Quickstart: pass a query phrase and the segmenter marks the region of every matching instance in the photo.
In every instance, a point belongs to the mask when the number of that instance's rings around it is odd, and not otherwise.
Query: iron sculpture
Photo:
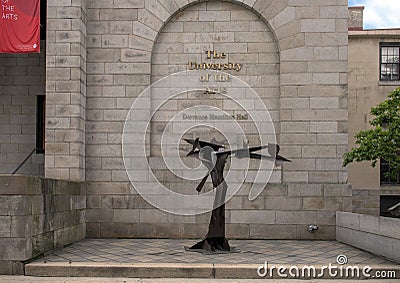
[[[198,138],[194,139],[185,139],[183,140],[192,145],[192,150],[186,155],[198,159],[207,167],[208,171],[195,190],[200,193],[208,178],[211,174],[212,184],[216,190],[212,212],[208,231],[205,238],[187,250],[213,252],[231,252],[235,250],[229,245],[228,241],[225,237],[225,200],[228,187],[224,179],[223,171],[228,157],[233,156],[240,159],[244,158],[259,159],[266,159],[274,161],[277,163],[290,162],[290,160],[278,154],[280,149],[279,145],[275,144],[271,144],[252,147],[248,147],[246,142],[242,148],[233,150],[224,150],[225,146],[214,139],[211,142],[203,141]],[[269,156],[253,152],[268,148]]]

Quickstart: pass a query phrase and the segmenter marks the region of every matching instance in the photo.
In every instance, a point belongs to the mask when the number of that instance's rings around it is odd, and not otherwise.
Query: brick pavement
[[[37,262],[103,262],[126,263],[195,263],[244,264],[260,264],[266,261],[272,264],[313,264],[317,265],[335,263],[338,255],[343,254],[347,256],[350,264],[355,265],[391,265],[391,262],[380,257],[335,241],[297,241],[275,240],[233,240],[229,243],[238,249],[238,253],[212,254],[204,254],[185,251],[184,246],[189,246],[197,242],[196,240],[146,239],[88,239],[76,243],[38,260]]]

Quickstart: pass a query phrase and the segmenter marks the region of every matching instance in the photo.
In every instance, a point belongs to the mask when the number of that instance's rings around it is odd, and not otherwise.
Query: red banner
[[[1,0],[0,13],[0,52],[5,53],[17,53],[40,52],[40,0]]]

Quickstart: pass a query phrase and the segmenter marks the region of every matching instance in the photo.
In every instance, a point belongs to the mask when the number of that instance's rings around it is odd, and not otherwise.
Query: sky
[[[349,0],[349,6],[365,6],[364,15],[364,29],[372,29],[395,28],[400,28],[400,0]]]

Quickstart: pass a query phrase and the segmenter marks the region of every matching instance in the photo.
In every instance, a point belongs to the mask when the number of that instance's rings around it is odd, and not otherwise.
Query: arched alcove
[[[223,71],[237,77],[249,85],[259,96],[267,107],[275,125],[275,129],[278,134],[280,130],[279,119],[279,98],[280,94],[279,85],[279,49],[275,35],[271,29],[260,16],[248,7],[231,2],[217,1],[205,1],[188,6],[174,15],[163,27],[158,34],[152,50],[151,75],[152,82],[177,72],[189,70],[197,64],[209,63],[222,64],[232,64],[232,70]],[[216,94],[212,96],[202,93],[177,97],[163,105],[153,118],[150,136],[152,156],[160,156],[159,145],[162,133],[165,127],[166,117],[171,117],[176,113],[186,108],[198,105],[208,105],[222,109],[237,118],[256,107],[255,102],[250,99],[246,100],[250,109],[242,109],[233,102]],[[251,127],[250,121],[237,119],[245,128]],[[226,54],[224,58],[214,58],[213,52],[220,54]],[[206,133],[205,139],[213,137],[216,133]],[[252,143],[257,141],[250,136],[248,140]],[[210,85],[218,87],[216,83]]]

